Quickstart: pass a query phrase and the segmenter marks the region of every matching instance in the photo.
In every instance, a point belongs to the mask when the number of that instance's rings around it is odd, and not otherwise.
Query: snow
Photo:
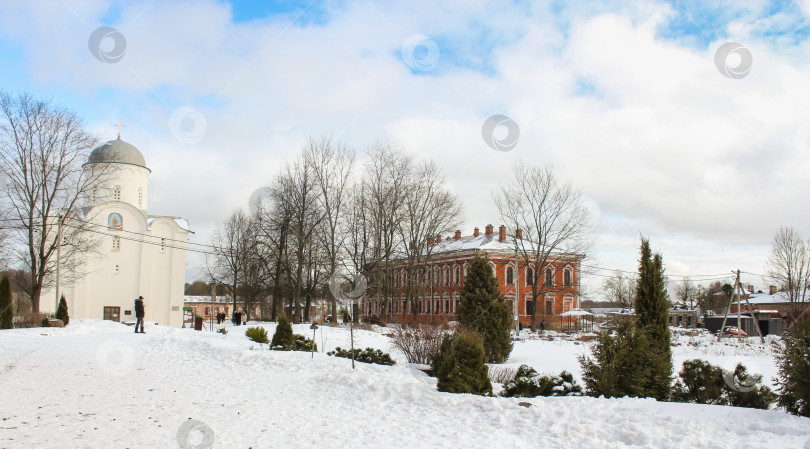
[[[523,447],[610,448],[643,447],[678,448],[695,447],[716,448],[803,447],[810,437],[810,420],[781,412],[691,404],[659,403],[652,399],[568,397],[540,398],[490,398],[436,392],[435,380],[404,364],[401,354],[391,353],[398,365],[388,367],[358,363],[352,371],[351,360],[310,353],[270,351],[244,337],[245,327],[230,327],[227,335],[147,324],[146,334],[134,334],[131,326],[96,320],[74,320],[64,329],[21,329],[0,331],[0,405],[0,448],[179,448],[178,439],[205,447],[229,448],[344,447]],[[561,339],[517,341],[509,364],[529,363],[541,372],[571,371],[579,379],[576,354],[586,352],[589,344]],[[751,357],[768,370],[774,365],[768,349],[741,344],[715,345],[696,337],[680,336],[674,351],[677,357]],[[322,326],[315,332],[319,350],[350,346],[347,328]],[[355,331],[356,347],[370,346],[391,352],[390,341],[380,328]],[[294,325],[294,332],[313,337],[308,325]],[[261,324],[272,334],[275,324]],[[529,402],[532,407],[518,407],[518,402]],[[213,446],[202,440],[213,437]]]

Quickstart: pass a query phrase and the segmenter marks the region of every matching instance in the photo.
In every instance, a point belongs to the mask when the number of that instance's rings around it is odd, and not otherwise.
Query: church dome
[[[134,165],[146,168],[145,159],[139,150],[134,146],[122,140],[119,135],[118,139],[109,141],[101,145],[93,150],[88,158],[87,164],[106,163],[120,163]]]

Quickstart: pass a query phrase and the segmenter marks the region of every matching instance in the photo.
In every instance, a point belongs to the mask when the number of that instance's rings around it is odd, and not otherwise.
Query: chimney
[[[499,240],[500,242],[504,242],[506,239],[506,227],[503,225],[502,224],[499,228]]]
[[[522,239],[523,237],[522,231],[521,229],[517,229],[515,232],[515,237],[518,239]]]
[[[479,229],[480,228],[476,227],[474,229],[473,235],[474,237],[478,237],[480,234]]]
[[[488,236],[493,235],[493,225],[489,224],[485,227],[485,235]]]
[[[441,243],[441,235],[439,234],[437,234],[436,239],[436,244]]]
[[[774,295],[777,291],[777,290],[776,286],[771,285],[770,287],[769,285],[769,293],[770,295]]]
[[[432,238],[428,238],[428,245],[431,246],[434,244],[434,239]]]
[[[460,230],[456,230],[455,232],[454,239],[456,240],[460,240],[461,238],[461,232]]]

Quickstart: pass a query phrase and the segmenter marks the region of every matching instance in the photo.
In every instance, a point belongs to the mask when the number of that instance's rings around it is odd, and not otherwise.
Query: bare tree
[[[287,165],[280,182],[286,184],[282,189],[290,195],[286,200],[290,208],[291,215],[290,226],[290,243],[287,247],[295,252],[290,253],[287,266],[290,270],[290,278],[293,288],[293,322],[300,322],[302,316],[300,308],[309,268],[307,249],[311,247],[311,242],[323,219],[324,215],[319,206],[318,189],[311,167],[301,159]]]
[[[207,274],[210,279],[220,285],[227,285],[233,297],[233,312],[237,311],[237,297],[240,286],[240,277],[244,274],[245,266],[249,251],[254,244],[255,239],[252,230],[253,224],[250,216],[241,209],[237,209],[213,232],[211,239],[211,245],[215,248],[212,254],[205,254],[205,265]]]
[[[625,275],[622,271],[617,273],[603,281],[602,286],[605,298],[611,303],[623,308],[632,308],[635,295],[637,280],[637,276],[634,274]]]
[[[90,238],[86,221],[79,219],[82,215],[80,208],[92,186],[101,184],[109,172],[102,166],[85,171],[81,167],[99,140],[84,129],[84,124],[75,113],[32,98],[24,93],[14,96],[0,92],[0,172],[3,176],[5,198],[10,206],[11,222],[15,226],[14,239],[22,246],[21,257],[25,269],[30,272],[32,310],[36,313],[40,310],[40,297],[44,287],[48,286],[55,268],[54,258],[60,243],[56,237],[57,229],[71,217],[76,218],[68,225],[62,225],[62,259],[78,264],[83,260],[79,255],[96,250],[98,239]],[[75,266],[66,273],[76,272]]]
[[[783,227],[776,232],[771,242],[772,246],[771,251],[766,267],[766,280],[772,285],[776,286],[791,304],[794,315],[798,314],[808,300],[808,287],[810,287],[810,240],[803,238],[793,227]]]
[[[366,196],[365,205],[365,214],[370,231],[370,252],[371,278],[369,284],[377,294],[377,303],[384,318],[387,314],[388,302],[392,288],[391,261],[395,256],[395,252],[401,248],[402,238],[400,227],[405,214],[403,206],[408,188],[408,180],[413,170],[413,158],[387,139],[376,141],[368,150],[369,161],[366,166],[363,191]]]
[[[693,309],[699,304],[699,289],[689,277],[685,277],[675,288],[676,303],[681,305],[686,308]]]
[[[323,214],[323,224],[320,228],[319,237],[327,259],[326,274],[327,281],[336,272],[345,234],[340,228],[344,213],[344,208],[349,196],[349,184],[355,161],[355,151],[343,144],[332,142],[331,138],[323,137],[319,140],[308,139],[303,152],[304,161],[310,167],[319,191],[318,202]],[[337,302],[333,295],[331,301],[332,324],[337,325]]]
[[[430,259],[433,248],[428,242],[428,238],[451,231],[460,224],[462,217],[462,210],[459,199],[446,187],[446,180],[434,162],[426,162],[413,169],[411,176],[406,179],[406,189],[402,207],[404,215],[399,228],[400,238],[403,243],[402,250],[408,261],[405,287],[406,291],[406,304],[400,312],[404,317],[408,304],[414,304],[416,297],[422,293],[418,273],[426,261]],[[413,307],[413,314],[418,311]]]
[[[550,264],[559,259],[574,259],[580,262],[593,244],[591,233],[593,226],[593,217],[586,205],[580,192],[570,185],[559,182],[550,166],[535,167],[518,160],[513,167],[511,181],[492,194],[503,221],[512,235],[518,230],[523,230],[523,238],[515,238],[517,255],[532,267],[533,277],[527,280],[531,286],[533,304],[537,304],[539,295],[572,287],[547,281],[545,273]],[[537,323],[537,305],[531,309],[531,330],[535,331]]]

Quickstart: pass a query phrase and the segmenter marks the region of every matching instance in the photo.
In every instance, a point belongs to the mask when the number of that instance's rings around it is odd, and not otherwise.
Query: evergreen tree
[[[619,397],[629,396],[636,397],[654,397],[654,391],[650,390],[651,386],[646,380],[655,375],[655,367],[662,365],[661,355],[656,352],[646,333],[642,331],[632,322],[620,323],[613,336],[608,330],[599,334],[593,350],[593,357],[580,356],[579,360],[583,373],[583,378],[588,394],[592,396]]]
[[[639,263],[639,273],[634,304],[636,316],[636,324],[640,331],[645,332],[650,344],[650,350],[655,351],[655,357],[651,358],[657,363],[651,371],[650,376],[639,381],[644,382],[643,390],[650,392],[651,396],[659,400],[667,399],[672,379],[672,369],[670,333],[668,323],[668,310],[670,306],[667,293],[667,281],[664,272],[662,257],[659,253],[652,255],[648,238],[641,238],[641,257]]]
[[[56,318],[61,320],[66,327],[69,322],[69,317],[67,303],[64,295],[62,295],[59,304],[56,314]]]
[[[283,313],[279,320],[271,342],[271,348],[274,349],[281,348],[285,350],[293,350],[295,343],[295,339],[291,325]]]
[[[499,291],[496,277],[485,256],[476,255],[470,262],[463,289],[461,290],[458,314],[459,323],[482,337],[487,361],[491,363],[502,363],[507,360],[512,349],[512,345],[509,332],[511,327],[509,312],[506,304]]]
[[[485,360],[484,348],[480,337],[472,332],[465,332],[456,334],[448,339],[449,344],[442,347],[450,350],[440,356],[440,365],[436,373],[438,381],[437,390],[454,393],[468,393],[482,395],[492,395],[492,387],[488,375],[488,370]]]
[[[0,329],[13,329],[13,321],[12,298],[10,283],[7,276],[3,276],[2,280],[0,280]]]
[[[783,347],[776,357],[778,365],[778,372],[776,380],[778,396],[777,405],[792,414],[806,417],[810,417],[810,322],[796,322],[792,327],[789,334],[783,339]]]

